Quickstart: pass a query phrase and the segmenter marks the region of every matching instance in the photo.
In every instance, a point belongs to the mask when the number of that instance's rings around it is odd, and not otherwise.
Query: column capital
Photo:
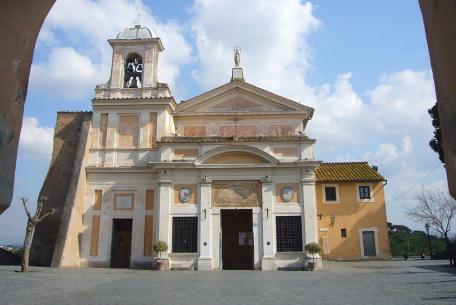
[[[200,178],[200,184],[204,185],[205,184],[212,184],[212,179],[207,177],[208,176],[204,176]]]

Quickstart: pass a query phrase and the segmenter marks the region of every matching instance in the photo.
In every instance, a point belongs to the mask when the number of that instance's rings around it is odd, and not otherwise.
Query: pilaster
[[[159,222],[158,229],[158,240],[165,241],[168,245],[168,251],[162,254],[162,258],[168,259],[168,254],[171,250],[171,237],[169,233],[170,231],[170,206],[172,199],[173,192],[172,189],[172,184],[170,180],[165,178],[159,178],[161,179],[158,181],[159,189],[158,221]]]
[[[262,182],[262,206],[263,214],[262,212],[263,247],[262,270],[276,270],[276,263],[274,241],[273,237],[274,229],[273,204],[273,183],[268,179]]]
[[[309,243],[318,243],[317,209],[316,200],[315,181],[315,177],[306,177],[301,179],[301,184],[303,203],[304,205],[303,214],[305,238],[304,239],[304,246]],[[321,263],[321,259],[318,254],[316,258],[315,256],[316,269],[320,269],[322,267]]]
[[[202,179],[199,185],[200,187],[200,191],[199,218],[200,222],[199,231],[199,243],[200,255],[198,259],[198,270],[212,270],[213,268],[212,246],[211,225],[211,183],[212,181],[208,179]]]

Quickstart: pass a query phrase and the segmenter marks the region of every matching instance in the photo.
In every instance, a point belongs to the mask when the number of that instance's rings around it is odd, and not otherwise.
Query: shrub
[[[321,250],[320,244],[312,242],[314,243],[310,243],[306,244],[305,249],[306,251],[312,255],[312,259],[314,260],[314,255],[320,252]]]
[[[159,254],[159,257],[161,257],[161,253],[166,251],[168,250],[168,246],[166,242],[158,240],[153,245],[153,250]]]

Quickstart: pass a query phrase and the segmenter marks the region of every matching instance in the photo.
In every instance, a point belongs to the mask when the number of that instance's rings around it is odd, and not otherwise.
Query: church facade
[[[92,102],[93,112],[86,114],[77,127],[79,132],[72,150],[74,156],[67,184],[61,184],[64,200],[52,198],[51,190],[57,180],[50,177],[63,149],[56,148],[57,143],[66,143],[57,135],[72,131],[63,118],[75,123],[79,113],[59,113],[51,169],[42,191],[49,199],[46,208],[54,207],[59,211],[55,217],[37,227],[31,253],[47,251],[47,259],[35,254],[35,263],[63,267],[152,267],[155,255],[151,247],[156,240],[165,241],[170,248],[161,255],[172,269],[191,268],[202,270],[233,269],[254,269],[271,270],[303,267],[308,257],[303,249],[307,243],[316,242],[322,245],[321,257],[329,259],[385,259],[390,258],[383,187],[385,180],[377,171],[366,163],[323,163],[315,158],[313,148],[316,141],[305,135],[306,124],[312,119],[314,109],[254,86],[245,81],[240,63],[239,49],[235,49],[235,63],[229,83],[177,104],[168,86],[157,80],[158,54],[164,50],[161,40],[153,35],[149,29],[138,25],[124,30],[114,39],[108,40],[113,49],[111,76],[107,83],[96,87]]]

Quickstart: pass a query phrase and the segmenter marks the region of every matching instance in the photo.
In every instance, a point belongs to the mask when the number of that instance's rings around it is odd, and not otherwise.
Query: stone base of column
[[[209,271],[213,270],[212,258],[210,257],[199,257],[198,260],[198,265],[197,269],[200,271]]]
[[[276,259],[275,257],[263,257],[262,260],[262,270],[265,271],[270,271],[277,270]]]

